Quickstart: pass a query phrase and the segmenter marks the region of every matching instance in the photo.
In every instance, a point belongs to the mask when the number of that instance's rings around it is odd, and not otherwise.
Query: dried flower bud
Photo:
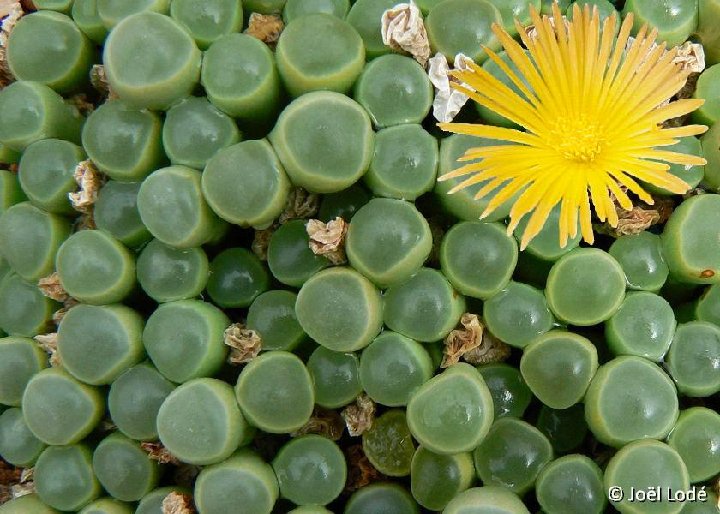
[[[461,316],[460,323],[463,328],[461,329],[452,330],[445,339],[444,344],[443,359],[441,364],[441,368],[446,368],[459,362],[461,357],[470,351],[480,346],[483,337],[484,327],[476,314],[466,313]]]
[[[383,43],[393,49],[410,53],[421,66],[425,67],[430,57],[430,45],[420,9],[412,2],[398,4],[384,12],[381,19],[381,30]]]
[[[34,336],[34,339],[38,344],[49,356],[49,362],[52,367],[61,367],[61,362],[57,350],[57,342],[58,338],[57,332],[50,333],[44,334]]]
[[[179,465],[180,461],[173,455],[159,442],[142,442],[141,445],[142,449],[147,452],[149,458],[158,462],[161,464],[168,464]]]
[[[68,194],[73,207],[76,211],[86,214],[91,213],[99,191],[105,180],[103,176],[97,169],[92,161],[88,160],[79,163],[76,168],[74,174],[74,178],[79,187],[79,191]]]
[[[371,427],[373,423],[375,415],[375,404],[365,393],[357,398],[355,404],[347,406],[341,413],[347,427],[349,434],[354,437],[359,436]]]
[[[245,31],[245,33],[262,41],[272,48],[275,46],[284,28],[284,23],[279,15],[272,14],[266,15],[253,12],[249,18],[248,27]]]
[[[0,0],[0,17],[2,20],[0,23],[0,87],[4,87],[14,80],[13,75],[9,68],[6,51],[10,33],[13,29],[21,17],[25,14],[20,1],[14,0]]]
[[[468,89],[473,90],[468,84],[459,82],[456,78],[452,76],[452,71],[449,67],[446,57],[442,53],[438,53],[429,60],[428,76],[435,89],[435,94],[433,104],[433,115],[439,122],[450,122],[459,112],[469,98],[465,93],[451,87],[451,83],[459,84]],[[470,58],[461,53],[455,57],[454,66],[454,70],[461,70],[468,69],[468,62],[474,62]]]
[[[310,219],[305,227],[310,239],[309,245],[314,254],[323,256],[336,265],[343,264],[347,260],[344,248],[345,240],[348,228],[348,224],[340,216],[326,223],[316,219]]]
[[[37,284],[43,295],[59,302],[65,302],[69,297],[68,293],[64,289],[61,283],[57,272],[54,272],[47,277],[41,278]]]
[[[193,502],[192,496],[188,494],[175,491],[173,491],[164,498],[162,504],[162,514],[195,514],[196,512]]]
[[[465,353],[462,357],[464,361],[474,365],[485,364],[489,363],[502,362],[510,358],[511,350],[510,346],[493,336],[487,329],[483,334],[481,344],[477,347]]]
[[[303,188],[297,187],[291,191],[288,197],[284,211],[280,215],[278,219],[278,224],[283,224],[293,219],[306,219],[315,216],[319,208],[319,196],[314,193],[310,193]]]
[[[224,343],[231,348],[230,354],[227,361],[232,364],[240,364],[249,362],[253,359],[260,353],[262,345],[262,339],[257,331],[248,329],[241,323],[236,323],[229,326],[224,333]]]
[[[318,434],[337,442],[342,436],[345,426],[343,419],[336,411],[316,407],[311,417],[305,425],[291,434],[294,437],[309,434]]]
[[[118,98],[117,96],[112,90],[108,81],[104,65],[100,64],[93,64],[90,74],[90,81],[92,86],[96,90],[105,98],[109,100]]]

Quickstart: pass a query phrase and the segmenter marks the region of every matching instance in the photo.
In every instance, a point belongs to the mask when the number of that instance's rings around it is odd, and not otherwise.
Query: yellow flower
[[[509,234],[526,214],[530,217],[521,241],[523,250],[542,228],[552,209],[560,204],[560,243],[564,248],[569,238],[577,235],[578,219],[583,238],[592,245],[591,202],[598,219],[617,227],[616,201],[623,209],[630,210],[633,206],[627,190],[651,205],[653,200],[637,181],[643,181],[679,194],[689,190],[688,184],[668,172],[670,162],[689,166],[706,164],[702,158],[659,149],[677,143],[676,138],[701,134],[708,129],[700,124],[662,129],[661,122],[689,113],[702,105],[703,99],[684,99],[666,103],[685,83],[690,72],[673,62],[677,49],[666,51],[666,44],[654,45],[657,31],[643,27],[626,52],[625,48],[633,23],[631,14],[627,16],[615,39],[615,15],[605,19],[601,26],[597,9],[574,7],[572,20],[564,20],[555,2],[552,18],[531,13],[538,36],[531,38],[516,20],[516,26],[527,51],[497,24],[493,29],[519,73],[515,73],[490,49],[485,49],[488,55],[510,79],[518,90],[508,87],[479,66],[469,62],[470,69],[452,73],[462,83],[453,85],[480,104],[523,127],[525,131],[486,125],[463,123],[440,123],[443,130],[502,141],[499,145],[471,148],[458,161],[470,163],[442,176],[439,180],[469,176],[452,189],[451,193],[474,184],[483,183],[475,196],[476,200],[496,191],[481,217],[486,216],[506,201],[518,195],[510,212]]]

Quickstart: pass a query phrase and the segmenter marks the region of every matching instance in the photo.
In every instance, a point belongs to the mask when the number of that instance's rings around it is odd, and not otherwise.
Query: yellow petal
[[[635,197],[652,204],[653,198],[641,185],[646,182],[678,194],[687,190],[689,184],[668,171],[669,165],[696,166],[705,164],[704,158],[672,151],[680,138],[701,135],[708,129],[703,125],[663,128],[662,122],[685,115],[702,105],[703,99],[668,100],[685,85],[689,73],[676,63],[677,49],[666,50],[664,43],[656,45],[657,29],[639,28],[631,45],[627,45],[633,26],[633,14],[626,16],[615,38],[615,15],[601,21],[597,7],[573,5],[572,20],[565,20],[557,4],[553,4],[551,17],[540,15],[532,5],[529,13],[537,35],[531,38],[516,19],[515,23],[522,46],[496,23],[492,29],[515,67],[509,65],[490,48],[485,52],[506,80],[471,62],[468,70],[452,73],[461,83],[452,85],[473,100],[526,130],[469,123],[439,123],[441,129],[499,142],[469,149],[459,160],[461,165],[438,180],[461,179],[451,191],[477,186],[474,197],[487,202],[483,218],[507,202],[512,202],[508,231],[512,232],[523,217],[530,216],[520,244],[523,249],[540,232],[553,208],[559,208],[559,243],[563,246],[580,232],[586,242],[593,244],[592,214],[614,226],[618,223],[618,206],[629,211]]]

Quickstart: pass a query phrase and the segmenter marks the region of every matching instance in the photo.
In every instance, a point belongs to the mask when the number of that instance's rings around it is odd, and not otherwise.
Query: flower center
[[[575,119],[559,118],[549,132],[550,137],[549,142],[564,159],[576,162],[587,163],[594,161],[603,150],[605,139],[598,124],[583,118]]]

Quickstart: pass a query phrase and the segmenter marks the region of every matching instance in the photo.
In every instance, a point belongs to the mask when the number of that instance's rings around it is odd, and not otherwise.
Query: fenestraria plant
[[[479,66],[470,61],[468,70],[452,72],[458,82],[454,86],[482,105],[521,126],[524,130],[469,123],[440,123],[443,130],[497,140],[503,144],[470,148],[459,161],[469,163],[439,178],[467,177],[449,192],[482,183],[474,198],[478,199],[496,191],[482,215],[486,216],[502,204],[517,195],[511,210],[508,231],[512,232],[525,215],[531,216],[521,239],[522,249],[539,233],[555,205],[560,205],[560,246],[577,234],[578,222],[585,242],[594,243],[591,219],[591,203],[598,218],[616,227],[618,220],[614,202],[627,211],[633,207],[629,191],[650,205],[654,202],[639,181],[655,185],[679,194],[690,189],[687,183],[668,172],[670,162],[688,166],[705,164],[705,159],[661,149],[679,142],[676,138],[702,134],[708,128],[699,124],[663,129],[663,121],[690,113],[704,103],[699,99],[683,99],[667,103],[684,85],[690,72],[674,62],[678,49],[667,50],[665,43],[655,45],[656,31],[643,26],[631,44],[627,45],[633,21],[629,13],[615,38],[615,14],[600,22],[597,9],[574,7],[572,20],[564,20],[556,3],[551,17],[542,17],[533,9],[531,14],[536,34],[532,38],[516,20],[516,26],[526,50],[498,25],[492,28],[517,69],[517,74],[489,48],[486,52],[518,89],[508,87]]]

